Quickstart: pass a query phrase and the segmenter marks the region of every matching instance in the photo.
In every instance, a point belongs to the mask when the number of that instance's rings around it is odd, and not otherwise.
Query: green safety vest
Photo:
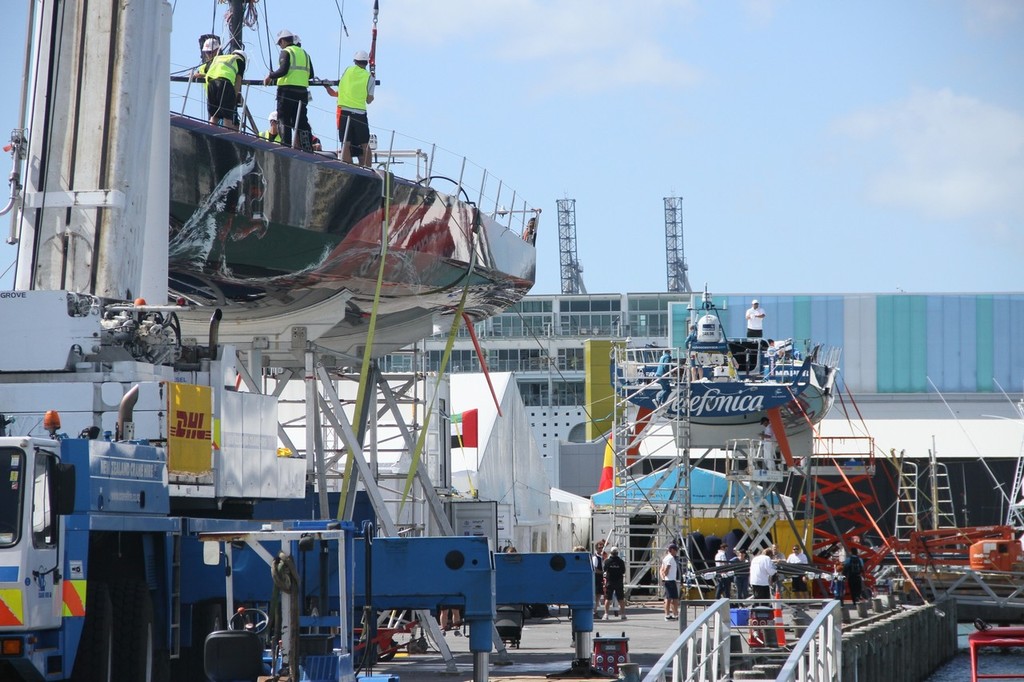
[[[294,45],[290,45],[284,49],[289,54],[290,60],[289,70],[285,76],[277,79],[277,86],[296,86],[308,88],[310,73],[310,61],[307,53],[300,47]]]
[[[349,66],[343,74],[338,86],[337,107],[362,111],[366,110],[367,87],[370,76],[368,70],[355,66]]]
[[[267,140],[279,143],[282,141],[280,134],[274,135],[272,138],[270,130],[259,133],[259,137]]]
[[[213,58],[207,71],[206,72],[207,80],[224,79],[234,84],[238,73],[238,57],[234,55],[221,55]]]

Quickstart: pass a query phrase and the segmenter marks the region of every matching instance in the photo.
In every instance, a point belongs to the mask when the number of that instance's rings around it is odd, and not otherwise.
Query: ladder
[[[918,504],[919,491],[918,486],[918,468],[915,462],[902,462],[899,471],[899,480],[897,502],[896,521],[894,527],[894,535],[896,539],[907,542],[910,538],[910,534],[921,529]]]

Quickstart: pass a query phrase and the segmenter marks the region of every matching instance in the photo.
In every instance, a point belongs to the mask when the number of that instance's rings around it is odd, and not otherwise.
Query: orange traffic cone
[[[774,616],[777,645],[779,647],[786,647],[786,641],[781,602],[781,593],[777,586],[774,598]]]

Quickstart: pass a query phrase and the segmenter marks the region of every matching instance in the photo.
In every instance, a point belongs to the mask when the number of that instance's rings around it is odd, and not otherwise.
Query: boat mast
[[[229,39],[227,49],[223,52],[227,54],[237,49],[244,49],[243,32],[244,0],[230,0],[230,7],[228,15],[228,19]]]
[[[930,464],[930,486],[932,513],[931,512],[932,529],[936,530],[940,527],[939,520],[939,514],[937,456],[935,440],[934,434],[932,437],[932,447],[929,452]]]
[[[85,4],[45,0],[39,7],[35,52],[38,66],[32,80],[33,92],[23,206],[17,217],[21,241],[15,283],[18,290],[67,290],[115,300],[131,300],[141,293],[151,161],[148,151],[153,138],[155,97],[151,96],[154,83],[166,83],[166,72],[158,73],[156,54],[169,54],[169,3],[160,2],[156,12],[148,0],[109,0]]]

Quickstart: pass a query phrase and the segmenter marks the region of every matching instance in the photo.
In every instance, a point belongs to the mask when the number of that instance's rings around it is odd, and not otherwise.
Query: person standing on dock
[[[311,151],[311,130],[307,114],[309,95],[308,88],[310,80],[315,77],[312,62],[307,52],[294,43],[295,35],[285,28],[277,34],[277,44],[281,49],[278,68],[267,75],[264,80],[265,86],[277,82],[277,109],[282,130],[282,140],[285,146],[292,146],[293,131],[298,131],[299,146],[306,151]]]
[[[851,603],[855,604],[861,599],[863,592],[863,579],[864,561],[860,558],[856,547],[850,547],[848,555],[843,564],[843,574],[846,579],[847,588],[851,599]]]
[[[734,574],[731,572],[718,572],[717,579],[715,599],[725,598],[732,599],[732,587]],[[715,562],[716,568],[726,567],[730,562],[728,555],[726,546],[723,544],[715,555]]]
[[[792,590],[794,598],[809,598],[805,577],[803,575],[792,576]],[[807,556],[798,545],[794,545],[792,551],[787,558],[787,563],[792,564],[809,564],[809,560]]]
[[[610,555],[604,562],[604,584],[605,588],[604,595],[604,619],[609,620],[609,607],[615,598],[618,604],[618,613],[622,620],[626,620],[625,608],[626,604],[624,589],[624,581],[626,570],[625,562],[619,555],[618,547],[612,547],[609,551]]]
[[[594,612],[595,618],[600,618],[601,613],[600,609],[603,602],[604,594],[604,563],[605,557],[604,553],[605,541],[602,539],[596,542],[593,554],[590,556],[595,578],[595,607]]]
[[[329,95],[337,97],[339,138],[342,144],[342,160],[351,164],[354,156],[358,157],[360,166],[369,167],[372,154],[370,148],[370,135],[367,114],[367,105],[373,102],[376,80],[368,70],[369,56],[366,51],[358,50],[353,57],[353,64],[346,69],[339,80],[337,92],[328,85],[324,85]]]
[[[664,592],[664,620],[669,621],[677,620],[679,615],[679,601],[678,570],[678,546],[673,543],[668,546],[666,554],[663,558],[660,568],[660,576]]]
[[[744,600],[750,596],[750,565],[745,565],[735,570],[734,579],[737,591],[737,599]],[[737,548],[735,556],[731,560],[732,563],[740,563],[745,564],[749,561],[746,550],[741,548]]]
[[[755,600],[769,600],[771,595],[771,585],[777,572],[777,568],[774,562],[774,553],[771,548],[767,548],[762,551],[751,561],[750,572],[750,582]]]
[[[753,299],[750,308],[746,311],[747,333],[747,338],[761,338],[763,334],[764,319],[767,315],[759,306],[758,299]]]

